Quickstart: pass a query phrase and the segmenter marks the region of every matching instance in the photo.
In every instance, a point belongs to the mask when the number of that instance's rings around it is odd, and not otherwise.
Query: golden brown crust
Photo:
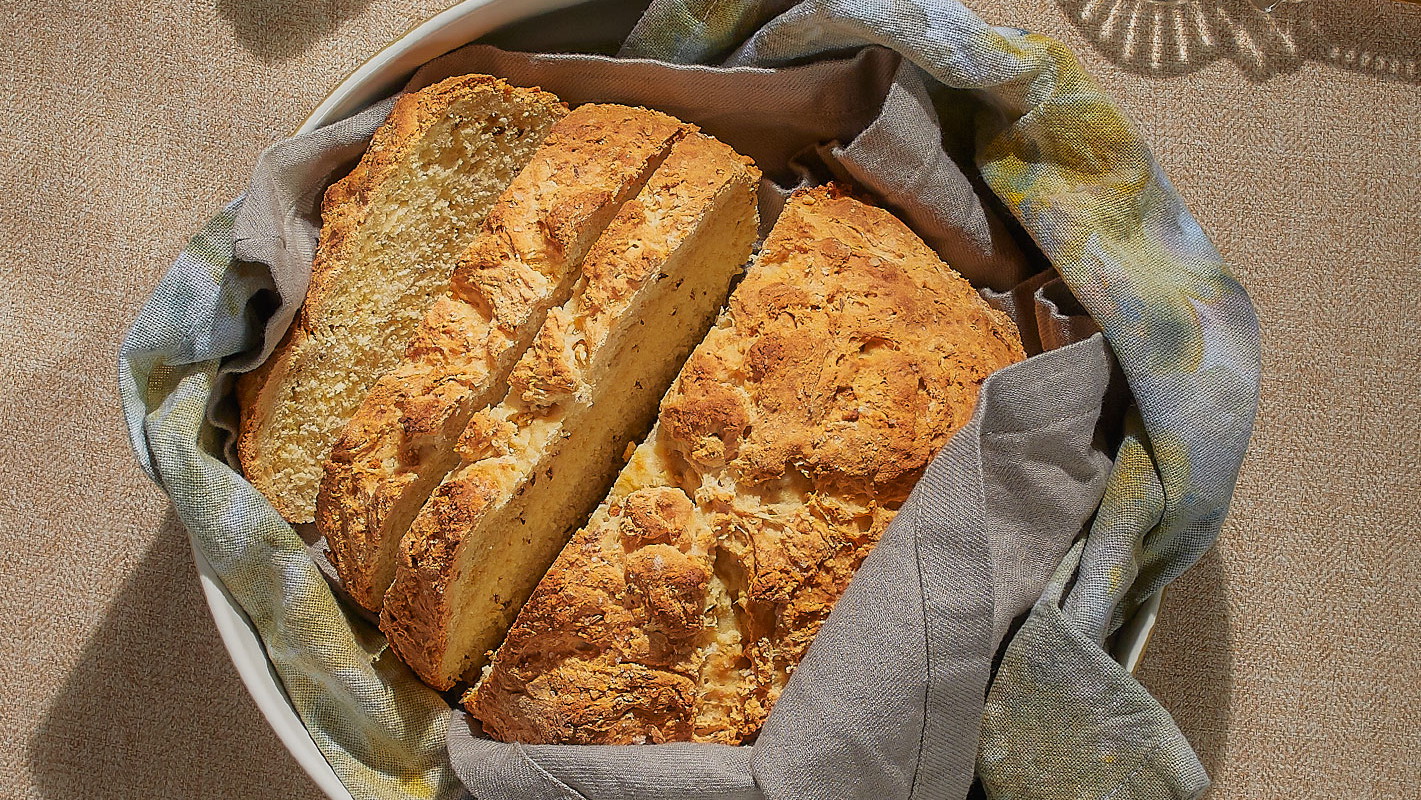
[[[489,75],[466,75],[451,78],[399,98],[385,123],[376,130],[364,155],[350,174],[328,187],[322,202],[322,228],[306,297],[290,327],[263,365],[238,379],[237,395],[242,417],[236,449],[245,474],[285,519],[295,524],[313,521],[312,498],[298,498],[273,481],[267,450],[273,446],[263,435],[274,408],[291,392],[292,382],[312,379],[293,372],[297,360],[325,319],[332,299],[332,276],[350,266],[352,241],[366,220],[373,197],[420,143],[427,130],[446,116],[451,105],[484,92],[494,91],[532,107],[543,106],[549,114],[563,115],[567,108],[556,97],[537,88],[517,88]],[[309,453],[313,464],[324,458],[326,453]]]
[[[522,611],[467,707],[499,739],[529,743],[611,744],[692,740],[736,744],[754,736],[832,607],[937,450],[970,418],[981,383],[991,371],[1025,357],[1015,329],[897,219],[830,186],[794,195],[720,323],[695,351],[662,404],[658,426],[633,456],[609,497],[560,555]]]
[[[659,112],[612,105],[583,105],[563,118],[489,213],[480,234],[453,271],[450,295],[434,304],[411,340],[403,360],[376,382],[326,460],[315,521],[331,548],[332,560],[351,595],[369,610],[379,610],[393,573],[394,555],[408,526],[442,476],[458,463],[454,447],[471,414],[502,396],[509,370],[548,310],[563,299],[578,274],[583,256],[625,200],[633,194],[670,147],[690,127]]]
[[[638,292],[667,275],[659,273],[671,250],[700,226],[707,212],[722,195],[733,194],[738,216],[749,221],[738,231],[721,231],[720,235],[741,240],[734,264],[702,265],[721,273],[716,308],[725,295],[732,273],[749,255],[755,228],[755,196],[760,174],[750,161],[711,137],[687,131],[647,183],[641,196],[628,201],[586,260],[576,294],[563,307],[551,310],[532,343],[508,377],[509,396],[499,406],[474,413],[458,442],[461,464],[439,484],[403,538],[396,579],[385,597],[381,625],[391,645],[425,682],[444,690],[454,685],[463,671],[449,668],[450,661],[468,657],[482,663],[483,653],[455,654],[452,632],[460,613],[451,600],[454,582],[473,578],[459,569],[458,548],[474,538],[478,525],[537,480],[537,454],[556,449],[555,441],[566,435],[558,422],[577,407],[590,404],[592,369],[605,363],[608,342],[617,326],[628,326]],[[547,563],[545,559],[533,575],[511,576],[500,602],[510,620]],[[649,416],[670,374],[643,403]],[[530,531],[532,537],[563,536],[562,530]],[[656,194],[657,208],[647,208],[646,194]],[[647,342],[648,347],[668,348],[664,342]],[[611,401],[630,404],[631,398],[618,397]],[[556,554],[561,537],[547,557]]]

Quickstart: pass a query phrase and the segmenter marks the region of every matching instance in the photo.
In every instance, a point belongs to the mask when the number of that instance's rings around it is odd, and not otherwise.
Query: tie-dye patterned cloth
[[[632,34],[621,55],[737,67],[772,67],[816,61],[874,44],[902,55],[910,101],[946,87],[975,99],[969,128],[981,177],[1064,279],[1110,343],[1096,337],[1031,359],[991,378],[972,424],[953,439],[831,620],[755,747],[525,748],[481,740],[387,653],[377,631],[345,614],[308,558],[303,541],[228,464],[224,428],[231,424],[230,376],[257,363],[285,329],[304,291],[314,244],[316,195],[350,160],[388,110],[387,103],[308,136],[280,143],[262,157],[249,195],[211,220],[160,283],[120,351],[120,385],[134,447],[260,635],[294,705],[322,751],[357,798],[465,796],[463,781],[481,798],[932,798],[965,796],[975,776],[987,796],[1003,798],[1193,797],[1208,780],[1168,715],[1101,647],[1142,602],[1193,563],[1218,534],[1250,431],[1258,390],[1258,331],[1251,305],[1130,126],[1058,43],[1023,31],[992,28],[948,0],[827,0],[801,3],[656,2]],[[1112,353],[1135,401],[1101,447]],[[1001,566],[1047,540],[1054,570],[1025,578]]]

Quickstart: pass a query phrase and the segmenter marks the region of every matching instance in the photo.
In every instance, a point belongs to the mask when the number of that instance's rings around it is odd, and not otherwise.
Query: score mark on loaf
[[[621,465],[626,446],[644,435],[681,362],[706,333],[725,300],[732,278],[750,256],[758,223],[755,194],[760,174],[727,145],[689,130],[673,146],[634,199],[625,204],[589,254],[571,300],[551,313],[509,378],[509,391],[501,402],[474,415],[458,443],[462,464],[439,485],[403,538],[396,577],[385,599],[380,624],[395,651],[429,684],[442,689],[478,675],[488,652],[499,644],[520,607],[569,537],[601,500]]]

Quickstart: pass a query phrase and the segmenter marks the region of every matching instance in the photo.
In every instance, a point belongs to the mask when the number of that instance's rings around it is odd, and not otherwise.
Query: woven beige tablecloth
[[[1421,305],[1421,7],[1378,0],[1311,0],[1281,6],[1270,20],[1245,0],[979,0],[974,6],[987,21],[1037,30],[1065,41],[1139,125],[1196,216],[1243,278],[1263,318],[1264,376],[1259,424],[1228,523],[1217,549],[1171,590],[1140,675],[1178,719],[1217,782],[1211,797],[1421,797],[1421,425]],[[189,234],[241,188],[258,151],[293,128],[331,85],[384,44],[449,0],[218,0],[214,2],[30,0],[0,5],[0,344],[0,564],[0,796],[54,800],[193,797],[314,798],[320,795],[270,732],[227,659],[201,598],[183,530],[132,460],[118,417],[114,356],[119,337]],[[1174,18],[1181,6],[1212,20],[1205,40]],[[1186,35],[1153,43],[1166,27]]]

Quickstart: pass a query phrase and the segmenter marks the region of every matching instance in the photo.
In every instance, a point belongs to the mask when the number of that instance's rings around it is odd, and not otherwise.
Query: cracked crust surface
[[[353,171],[327,189],[322,206],[323,225],[306,298],[293,323],[267,360],[237,383],[242,415],[237,451],[246,476],[290,523],[312,522],[321,462],[370,384],[397,359],[404,342],[387,343],[406,335],[432,300],[445,290],[454,258],[404,265],[409,274],[397,278],[385,273],[367,251],[392,229],[392,208],[400,205],[400,184],[407,183],[409,172],[430,147],[435,158],[464,154],[490,161],[507,158],[515,171],[567,109],[555,96],[537,89],[516,88],[485,74],[451,78],[400,98]],[[492,194],[457,198],[449,222],[425,214],[418,237],[446,240],[458,249],[466,224],[476,225],[506,181],[500,175],[488,174],[478,178]],[[384,303],[370,304],[354,299],[374,285],[383,285]],[[461,142],[455,127],[469,121],[469,130],[485,125]],[[347,349],[338,360],[325,353],[333,342]]]
[[[795,193],[719,323],[690,357],[662,405],[656,429],[636,450],[608,497],[565,548],[523,609],[466,706],[497,739],[529,743],[610,744],[694,741],[737,744],[754,737],[829,612],[936,452],[970,418],[981,382],[994,370],[1025,357],[1015,328],[892,215],[831,186]]]
[[[414,334],[402,360],[377,381],[349,421],[325,464],[316,511],[317,528],[327,539],[333,563],[354,600],[377,612],[394,574],[399,543],[412,520],[443,475],[458,464],[457,442],[472,413],[498,400],[507,388],[508,373],[550,310],[567,297],[580,272],[582,259],[624,202],[635,194],[672,145],[691,127],[659,112],[614,105],[583,105],[562,119],[488,214],[480,234],[455,268],[448,296],[435,302]]]

